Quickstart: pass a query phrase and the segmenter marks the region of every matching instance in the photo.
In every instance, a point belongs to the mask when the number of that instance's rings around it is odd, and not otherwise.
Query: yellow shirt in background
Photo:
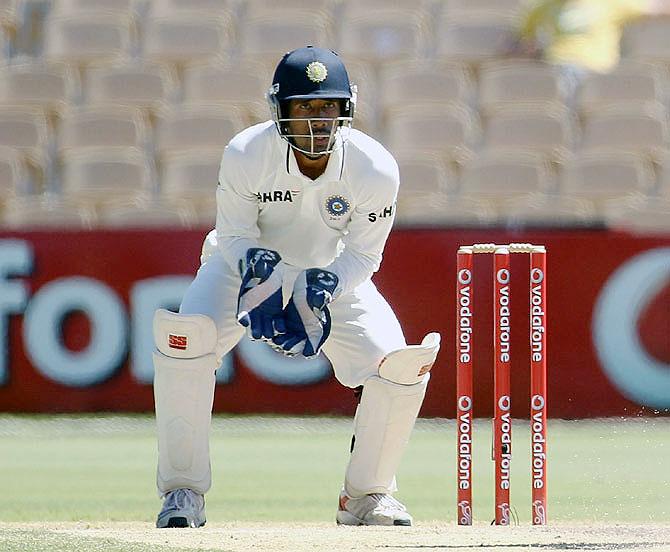
[[[579,65],[597,71],[607,71],[619,62],[619,43],[622,29],[626,22],[650,12],[656,2],[652,0],[545,0],[532,5],[525,17],[521,30],[522,38],[535,39],[546,45],[545,59],[554,63]]]

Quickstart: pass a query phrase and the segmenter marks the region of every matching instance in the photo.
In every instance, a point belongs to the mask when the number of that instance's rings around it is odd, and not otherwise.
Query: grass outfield
[[[0,469],[4,498],[0,503],[0,522],[80,521],[93,522],[120,521],[152,522],[160,506],[154,484],[156,449],[153,420],[147,416],[38,417],[0,415]],[[339,418],[215,417],[211,442],[214,484],[206,499],[209,522],[332,522],[347,457],[352,422]],[[548,478],[550,521],[573,522],[670,522],[670,418],[646,418],[629,420],[549,421]],[[452,522],[455,518],[455,426],[452,420],[419,420],[398,476],[400,498],[419,522]],[[489,522],[493,514],[493,464],[490,459],[490,420],[475,424],[474,517],[478,522]],[[516,422],[513,431],[512,506],[521,525],[530,523],[529,431],[526,423]]]
[[[419,421],[398,477],[401,497],[415,517],[415,528],[342,528],[333,523],[336,501],[348,455],[351,422],[340,418],[216,417],[213,427],[212,450],[214,485],[207,498],[208,526],[197,531],[158,530],[152,525],[160,505],[154,486],[156,444],[151,416],[107,416],[77,417],[0,416],[0,475],[5,495],[0,503],[0,551],[5,552],[114,552],[225,551],[312,552],[316,550],[401,551],[496,549],[501,552],[523,549],[582,550],[670,551],[670,418],[576,422],[549,422],[549,527],[530,527],[529,438],[527,423],[514,423],[512,502],[519,525],[510,529],[487,526],[493,514],[490,450],[490,421],[478,421],[475,426],[475,528],[455,526],[455,424],[444,420]]]

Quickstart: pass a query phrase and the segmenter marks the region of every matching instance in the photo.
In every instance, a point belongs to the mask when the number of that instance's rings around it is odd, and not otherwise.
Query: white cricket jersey
[[[393,223],[399,180],[397,163],[391,154],[375,140],[361,132],[352,129],[345,146],[331,153],[325,172],[314,181],[300,173],[292,148],[279,135],[273,122],[269,121],[249,127],[234,137],[225,149],[219,174],[216,232],[218,246],[225,259],[235,270],[249,247],[262,247],[277,251],[285,263],[301,268],[324,268],[338,275],[340,282],[337,294],[349,291],[370,277],[379,268],[385,243]]]

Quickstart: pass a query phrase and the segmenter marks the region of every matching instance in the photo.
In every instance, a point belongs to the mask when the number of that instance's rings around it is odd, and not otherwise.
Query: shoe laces
[[[180,510],[193,509],[196,507],[195,492],[190,489],[177,489],[167,494],[165,501],[164,509],[173,509]]]
[[[405,506],[390,494],[380,493],[372,493],[374,494],[367,495],[374,500],[379,506],[393,510],[406,511]]]

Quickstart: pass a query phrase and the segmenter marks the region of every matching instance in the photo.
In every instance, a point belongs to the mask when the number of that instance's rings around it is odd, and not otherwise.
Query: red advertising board
[[[670,236],[642,237],[602,230],[510,232],[501,231],[397,230],[389,238],[382,267],[374,280],[401,320],[409,343],[417,343],[429,330],[442,332],[442,347],[422,411],[422,416],[455,416],[455,274],[457,246],[474,243],[533,242],[547,246],[548,416],[565,418],[666,413],[670,410]],[[151,317],[156,306],[177,306],[180,294],[197,268],[201,243],[206,231],[143,231],[33,232],[0,234],[0,336],[3,340],[0,361],[0,412],[147,411],[154,409],[151,380]],[[352,413],[355,406],[353,395],[334,380],[326,362],[292,363],[261,344],[244,344],[225,357],[214,403],[217,412]],[[474,329],[475,417],[492,415],[492,273],[490,256],[482,255],[475,258],[474,303]],[[511,284],[512,320],[512,412],[515,417],[527,417],[529,396],[528,261],[525,255],[513,256]]]

